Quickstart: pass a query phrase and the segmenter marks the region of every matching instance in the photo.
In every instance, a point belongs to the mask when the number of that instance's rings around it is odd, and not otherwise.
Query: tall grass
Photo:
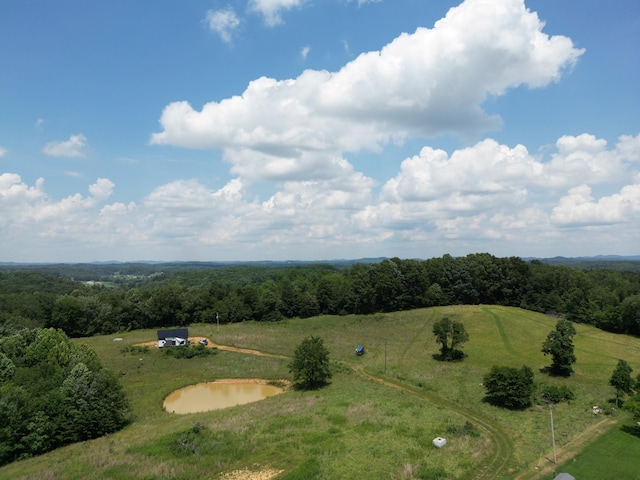
[[[592,413],[592,405],[605,405],[614,392],[607,384],[618,358],[624,358],[636,372],[640,371],[640,340],[611,334],[577,324],[575,374],[567,379],[551,378],[540,372],[551,361],[539,351],[546,336],[555,326],[556,319],[515,308],[488,306],[455,306],[367,316],[319,317],[261,324],[199,325],[190,327],[190,336],[208,336],[214,343],[258,350],[276,355],[290,356],[301,341],[309,335],[321,336],[330,353],[334,375],[328,387],[312,392],[291,391],[263,401],[224,410],[188,415],[172,415],[162,410],[162,401],[171,391],[195,383],[223,378],[263,378],[273,380],[289,377],[287,358],[240,354],[221,350],[211,356],[177,360],[151,347],[148,351],[131,347],[155,338],[156,331],[139,331],[77,340],[94,348],[105,365],[117,372],[133,408],[135,421],[121,432],[96,440],[66,447],[42,456],[1,467],[0,478],[61,478],[164,479],[217,478],[221,473],[238,469],[274,468],[284,471],[278,479],[347,479],[361,473],[369,479],[472,478],[481,472],[485,478],[512,479],[520,472],[535,468],[551,451],[548,408],[535,406],[522,412],[502,410],[483,402],[482,378],[492,365],[529,366],[536,372],[536,380],[572,386],[577,399],[554,408],[554,419],[558,449],[599,420]],[[440,363],[432,357],[439,352],[432,331],[432,324],[446,315],[464,323],[471,339],[463,348],[467,356],[462,362]],[[446,436],[448,444],[440,450],[430,443],[435,436]],[[360,358],[353,353],[357,344],[363,344],[368,352]]]

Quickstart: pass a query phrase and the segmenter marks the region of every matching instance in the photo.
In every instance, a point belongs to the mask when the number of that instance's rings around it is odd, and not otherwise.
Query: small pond
[[[283,388],[261,382],[242,380],[225,380],[198,384],[185,387],[175,391],[166,397],[163,403],[163,407],[167,412],[179,414],[195,413],[221,409],[254,402],[282,393]]]

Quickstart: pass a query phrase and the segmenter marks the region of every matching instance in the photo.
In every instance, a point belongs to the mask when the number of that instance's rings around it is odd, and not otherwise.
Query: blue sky
[[[59,262],[154,260],[314,260],[387,256],[417,258],[485,252],[500,256],[640,255],[640,3],[634,0],[611,2],[588,0],[467,0],[463,2],[415,0],[307,0],[155,1],[3,0],[0,11],[0,261]]]

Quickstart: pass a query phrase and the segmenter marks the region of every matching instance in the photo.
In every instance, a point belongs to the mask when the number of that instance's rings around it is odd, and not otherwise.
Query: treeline
[[[244,266],[220,267],[211,270],[177,271],[153,276],[137,287],[113,286],[109,288],[53,279],[50,288],[39,276],[50,277],[38,272],[23,273],[9,272],[0,273],[0,328],[4,333],[23,326],[60,328],[73,337],[106,334],[130,329],[159,328],[196,323],[259,321],[277,321],[284,318],[322,315],[368,314],[456,304],[494,304],[518,307],[555,315],[617,333],[640,334],[640,273],[608,269],[583,270],[534,261],[528,262],[518,257],[500,258],[484,253],[455,258],[449,255],[427,260],[391,258],[375,263],[364,263],[340,267],[319,264],[277,268]],[[24,288],[25,275],[33,275],[33,289]]]
[[[71,343],[63,331],[52,329],[24,329],[12,335],[0,337],[0,465],[46,452],[64,445],[95,438],[117,431],[127,423],[128,407],[124,394],[115,376],[102,367],[95,353],[85,345]]]

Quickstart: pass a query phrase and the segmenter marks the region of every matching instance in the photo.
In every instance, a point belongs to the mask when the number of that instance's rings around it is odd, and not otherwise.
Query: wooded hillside
[[[426,260],[392,258],[370,263],[209,265],[191,264],[142,265],[140,270],[133,264],[94,266],[94,282],[81,282],[60,278],[69,275],[69,269],[87,279],[91,278],[89,267],[75,266],[20,267],[4,268],[0,275],[0,332],[11,333],[23,327],[53,327],[61,329],[72,337],[106,334],[129,329],[159,328],[196,323],[271,321],[295,317],[304,318],[322,314],[337,315],[399,311],[425,307],[461,304],[492,304],[521,307],[529,310],[561,316],[576,322],[590,324],[612,332],[640,335],[640,273],[610,268],[574,268],[515,257],[500,258],[484,253],[455,258],[449,255]]]

